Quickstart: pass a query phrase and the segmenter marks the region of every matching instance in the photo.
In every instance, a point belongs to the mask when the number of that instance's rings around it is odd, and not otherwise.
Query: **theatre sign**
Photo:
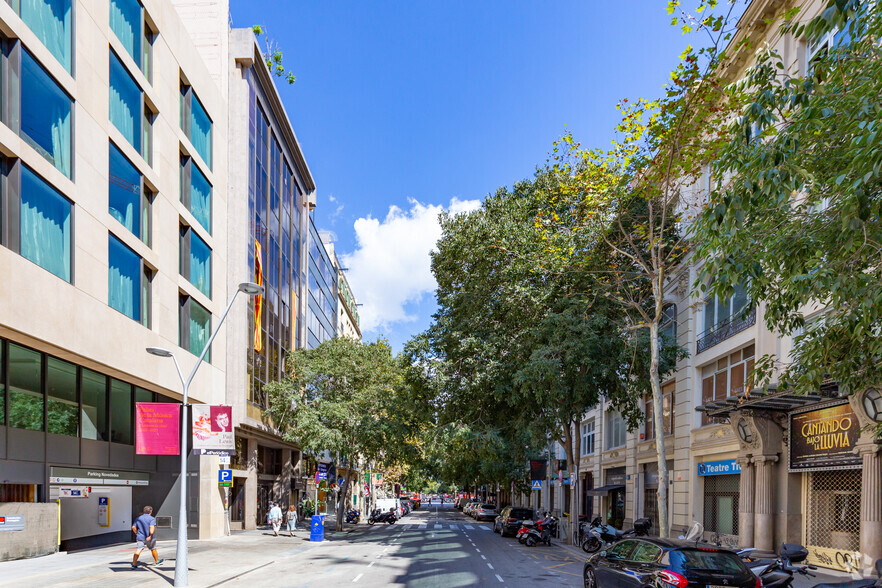
[[[861,457],[852,452],[860,434],[860,425],[848,402],[842,404],[790,414],[789,471],[806,471],[859,468],[861,464]]]

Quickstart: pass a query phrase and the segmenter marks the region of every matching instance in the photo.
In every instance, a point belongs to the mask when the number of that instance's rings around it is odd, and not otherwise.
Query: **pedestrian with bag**
[[[131,568],[136,569],[141,552],[145,547],[151,551],[154,559],[154,565],[160,565],[163,561],[158,555],[155,545],[155,530],[156,520],[152,515],[153,510],[151,506],[144,506],[142,514],[137,518],[131,528],[136,537],[137,544],[132,563]]]
[[[296,528],[297,520],[297,510],[294,504],[291,504],[286,512],[286,521],[287,529],[291,537],[295,536],[293,532]]]
[[[274,532],[274,536],[278,536],[279,531],[281,526],[282,518],[282,512],[277,503],[273,502],[269,514],[269,518]]]

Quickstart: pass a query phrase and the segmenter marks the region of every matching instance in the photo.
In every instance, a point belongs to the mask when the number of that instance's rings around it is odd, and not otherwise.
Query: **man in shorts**
[[[152,515],[153,510],[151,506],[145,506],[142,513],[135,521],[132,527],[132,531],[136,534],[137,547],[134,553],[133,561],[131,565],[132,569],[136,569],[141,552],[146,547],[151,551],[156,565],[162,564],[163,560],[159,558],[155,545],[155,530],[156,520]]]

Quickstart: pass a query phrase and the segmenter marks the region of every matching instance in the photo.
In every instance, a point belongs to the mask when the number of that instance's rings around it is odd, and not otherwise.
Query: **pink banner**
[[[143,455],[180,455],[180,403],[151,403],[137,402],[136,407],[136,454]]]

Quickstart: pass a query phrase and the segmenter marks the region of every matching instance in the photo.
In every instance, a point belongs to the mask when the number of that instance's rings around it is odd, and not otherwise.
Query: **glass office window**
[[[58,60],[67,71],[71,73],[72,35],[71,15],[72,9],[72,0],[20,0],[20,15],[23,21],[35,34],[43,44]]]
[[[187,296],[181,296],[180,303],[181,314],[180,319],[180,346],[197,356],[201,354],[207,343],[211,332],[211,316],[210,312]],[[210,362],[210,349],[205,357],[205,361]]]
[[[191,104],[191,113],[190,140],[197,152],[205,163],[210,167],[212,166],[212,145],[211,141],[212,129],[212,122],[198,99],[193,93]]]
[[[109,185],[108,189],[110,214],[137,237],[142,238],[142,218],[145,213],[141,193],[141,175],[135,167],[122,153],[118,148],[110,143],[109,150]]]
[[[135,386],[135,403],[147,403],[154,402],[154,397],[151,391]]]
[[[21,134],[24,139],[65,175],[71,177],[71,119],[72,101],[27,50],[23,50],[21,68]]]
[[[110,26],[116,36],[136,63],[143,69],[142,59],[143,29],[143,8],[137,0],[110,0]]]
[[[8,347],[9,357],[9,426],[16,428],[43,431],[44,396],[42,390],[42,379],[41,356],[38,352],[10,343]]]
[[[211,234],[211,216],[212,210],[211,201],[212,189],[207,179],[191,161],[189,165],[190,173],[190,201],[189,208],[196,220]]]
[[[49,356],[47,363],[47,391],[48,395],[47,418],[48,433],[51,433],[76,437],[78,433],[78,407],[76,381],[76,365]]]
[[[109,237],[108,305],[136,321],[141,321],[141,303],[142,291],[141,286],[142,270],[140,257],[112,234]]]
[[[135,149],[141,153],[142,125],[144,121],[141,90],[114,53],[110,51],[110,86],[109,95],[110,99],[109,116],[111,122]]]
[[[190,270],[189,281],[208,297],[211,297],[211,250],[208,246],[194,231],[190,230]]]
[[[71,203],[28,168],[22,165],[21,173],[20,254],[26,258],[68,282],[71,280]]]
[[[133,444],[132,431],[132,385],[111,378],[110,395],[111,431],[110,440],[115,443],[128,444]]]
[[[81,434],[82,438],[104,441],[108,441],[107,430],[107,378],[102,374],[83,368],[81,377],[82,423],[82,430]]]

